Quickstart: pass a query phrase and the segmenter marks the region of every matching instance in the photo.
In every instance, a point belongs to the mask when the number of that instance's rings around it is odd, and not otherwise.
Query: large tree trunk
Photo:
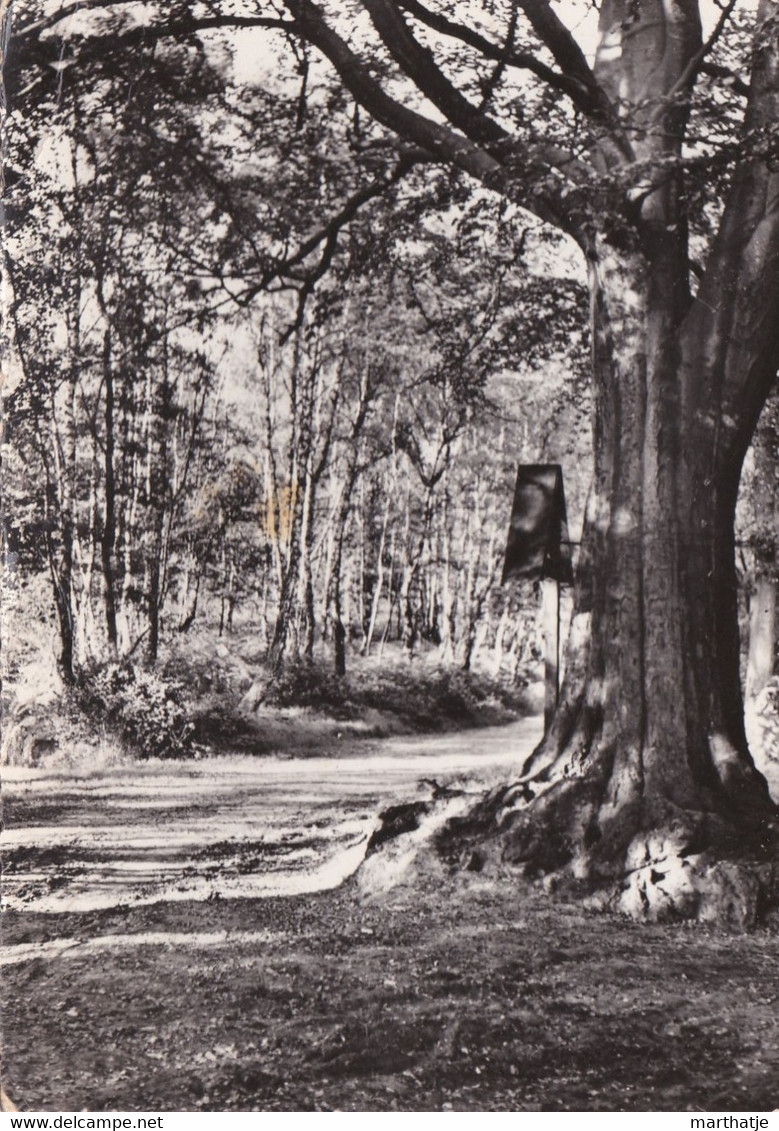
[[[526,763],[521,784],[495,792],[464,826],[477,831],[477,861],[485,849],[535,876],[551,873],[599,892],[599,898],[638,917],[694,916],[751,925],[777,900],[777,811],[747,749],[741,697],[733,516],[744,454],[779,365],[779,172],[757,154],[740,163],[698,293],[690,295],[681,173],[672,171],[685,116],[685,100],[677,100],[701,40],[696,5],[681,0],[670,37],[664,8],[655,0],[636,6],[613,0],[601,7],[602,50],[595,68],[606,93],[630,115],[634,159],[666,163],[666,177],[636,188],[633,209],[613,207],[608,228],[596,216],[580,221],[577,234],[588,260],[592,309],[595,466],[560,705],[546,738]],[[761,0],[746,131],[768,131],[779,116],[779,3]]]
[[[590,250],[595,374],[596,382],[595,477],[589,505],[561,705],[546,738],[524,767],[522,784],[490,797],[486,810],[500,857],[534,875],[557,873],[603,890],[603,895],[634,915],[658,918],[676,914],[754,922],[776,879],[769,860],[776,810],[746,748],[739,678],[739,643],[733,526],[739,475],[757,401],[766,394],[778,355],[766,366],[750,356],[750,325],[745,325],[736,364],[754,385],[725,403],[733,374],[734,332],[719,338],[698,302],[681,319],[662,253],[623,252],[602,244]],[[749,322],[743,294],[740,314]]]

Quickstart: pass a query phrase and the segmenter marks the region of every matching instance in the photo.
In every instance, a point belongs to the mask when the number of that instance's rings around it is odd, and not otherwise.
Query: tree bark
[[[74,406],[76,393],[76,365],[74,361],[59,397],[53,397],[52,431],[56,476],[51,512],[56,513],[58,526],[53,537],[54,554],[49,554],[60,634],[59,670],[65,684],[74,684],[76,677],[76,647],[77,599],[75,574],[76,508],[74,487],[76,478],[76,431]],[[56,411],[58,398],[60,412]]]
[[[752,699],[764,689],[774,673],[776,640],[777,571],[779,567],[779,500],[776,495],[779,476],[779,391],[776,386],[760,417],[752,444],[754,464],[750,495],[751,521],[749,525],[750,556],[754,564],[750,585],[748,650],[745,692],[747,699]]]
[[[367,627],[361,649],[361,655],[365,656],[369,654],[372,645],[378,613],[383,594],[385,569],[384,560],[387,527],[389,519],[389,494],[385,491],[385,506],[381,533],[375,557],[375,578]]]
[[[115,435],[114,422],[114,387],[111,348],[111,329],[106,329],[104,339],[103,369],[105,386],[104,421],[105,426],[104,449],[104,494],[103,521],[100,541],[106,633],[110,652],[115,659],[118,652],[114,557],[116,534],[116,493],[114,463]]]
[[[774,672],[774,659],[776,636],[776,581],[773,575],[761,573],[755,579],[753,592],[750,597],[749,624],[749,642],[746,683],[746,698],[754,698],[766,687]]]
[[[156,665],[159,650],[160,624],[163,601],[164,535],[167,514],[170,503],[169,428],[172,417],[173,393],[169,364],[166,316],[165,319],[161,355],[161,371],[158,387],[154,388],[150,377],[148,394],[150,398],[147,439],[148,445],[146,487],[147,501],[150,511],[150,527],[145,567],[146,577],[145,594],[147,609],[147,636],[144,659],[149,667]]]
[[[346,675],[346,652],[347,630],[344,613],[343,588],[344,558],[344,548],[352,511],[351,502],[356,470],[356,451],[354,457],[348,464],[346,479],[343,485],[336,521],[335,540],[331,578],[331,618],[333,629],[333,653],[334,669],[337,676],[342,677]]]
[[[190,560],[187,566],[185,582],[183,586],[183,595],[181,601],[181,617],[177,632],[186,633],[192,627],[197,614],[201,575],[201,568]],[[191,578],[193,571],[195,575],[194,582],[194,591],[190,599]]]

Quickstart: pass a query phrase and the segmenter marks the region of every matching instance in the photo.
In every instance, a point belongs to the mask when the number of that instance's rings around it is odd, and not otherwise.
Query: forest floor
[[[414,796],[418,778],[474,775],[486,783],[533,741],[531,719],[503,729],[378,743],[360,755],[296,762],[238,757],[65,772],[12,766],[4,778],[8,822],[2,964],[5,1083],[21,1109],[47,1111],[292,1110],[646,1110],[767,1111],[779,1104],[779,939],[765,932],[736,936],[704,928],[645,926],[550,897],[513,879],[451,873],[428,856],[393,887],[360,882],[365,869],[335,889],[306,894],[303,879],[335,860],[332,883],[357,862],[378,809],[397,796]],[[272,895],[273,876],[289,878]]]

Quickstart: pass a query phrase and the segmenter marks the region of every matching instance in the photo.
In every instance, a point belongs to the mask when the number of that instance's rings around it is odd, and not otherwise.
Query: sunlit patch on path
[[[158,762],[104,769],[82,775],[11,766],[4,770],[5,819],[3,900],[8,908],[52,912],[76,912],[167,901],[251,898],[308,893],[336,887],[359,866],[379,811],[394,800],[418,796],[420,778],[442,780],[463,774],[483,783],[519,765],[539,737],[539,721],[532,718],[504,727],[421,738],[388,739],[374,744],[364,756],[294,760],[223,757],[196,762]]]
[[[65,938],[33,943],[21,944],[6,948],[0,955],[0,968],[23,963],[35,958],[83,957],[105,951],[117,952],[147,946],[175,948],[184,947],[190,950],[229,947],[236,945],[266,943],[274,937],[271,931],[224,931],[215,932],[167,932],[161,931],[116,935],[104,935],[88,939],[77,939]]]

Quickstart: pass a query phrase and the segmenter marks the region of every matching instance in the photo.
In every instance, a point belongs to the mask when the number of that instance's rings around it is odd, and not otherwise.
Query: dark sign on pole
[[[516,578],[543,579],[543,631],[545,643],[545,731],[549,730],[559,697],[560,645],[560,584],[572,585],[573,579],[561,465],[521,465],[518,472],[503,570],[503,582]]]
[[[543,465],[519,465],[505,556],[502,582],[517,578],[549,578],[570,586],[573,580],[562,472],[559,464]]]

